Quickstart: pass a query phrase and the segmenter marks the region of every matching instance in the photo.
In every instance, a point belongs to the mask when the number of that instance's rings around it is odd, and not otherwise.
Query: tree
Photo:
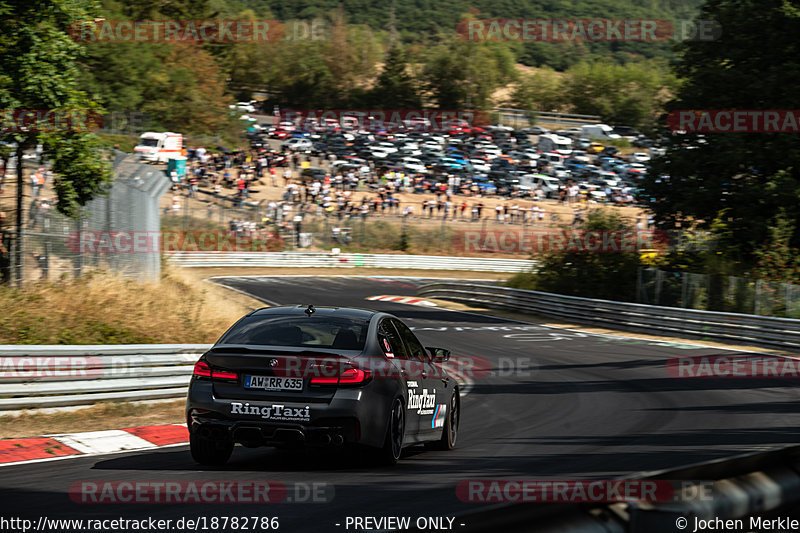
[[[223,76],[214,58],[200,46],[194,43],[175,43],[159,48],[159,59],[160,69],[148,78],[148,82],[144,88],[141,110],[150,116],[154,122],[169,131],[178,131],[200,135],[212,135],[241,129],[240,125],[232,121],[228,106],[233,100],[227,94]]]
[[[267,76],[268,84],[272,91],[280,95],[278,100],[282,107],[286,106],[301,109],[313,109],[318,108],[333,109],[338,99],[335,89],[336,82],[325,59],[323,44],[316,41],[276,42],[273,55],[269,59],[267,67]]]
[[[87,0],[23,2],[0,0],[0,63],[3,67],[0,77],[0,110],[48,110],[76,116],[100,111],[99,107],[78,90],[78,74],[77,61],[82,53],[82,46],[71,40],[66,31],[71,23],[93,19],[95,4]],[[45,124],[34,127],[15,128],[0,135],[3,141],[16,143],[17,175],[17,218],[15,252],[16,280],[21,283],[23,236],[22,230],[24,181],[22,156],[25,150],[44,142],[46,151],[54,160],[54,168],[59,183],[57,209],[64,214],[75,216],[79,208],[101,191],[111,177],[110,166],[101,160],[92,134],[85,131],[71,131],[63,133],[47,133]]]
[[[416,81],[409,73],[405,52],[399,45],[393,45],[387,53],[384,66],[375,86],[370,92],[369,98],[373,106],[379,109],[419,109],[422,104]]]
[[[511,96],[511,104],[515,107],[521,109],[554,112],[558,112],[568,105],[563,98],[562,80],[563,76],[548,68],[542,68],[531,74],[525,75],[515,89]]]
[[[563,252],[550,252],[533,256],[538,264],[534,272],[517,274],[508,281],[508,285],[516,288],[537,290],[567,295],[625,301],[634,301],[636,296],[636,285],[638,269],[643,265],[639,252],[615,252],[602,250],[598,252],[585,251]],[[635,232],[634,228],[624,221],[618,213],[608,210],[597,210],[589,213],[584,223],[578,228],[578,232]]]
[[[796,231],[796,221],[787,216],[784,210],[774,218],[774,224],[769,227],[770,238],[755,253],[757,260],[757,265],[754,271],[755,276],[769,282],[800,284],[800,252],[797,247],[791,247],[791,242]]]
[[[569,69],[563,87],[562,99],[567,101],[574,113],[599,115],[604,122],[637,126],[648,126],[660,116],[669,97],[677,87],[677,79],[669,71],[665,63],[653,60],[621,65],[606,61],[599,61],[588,63],[580,63]]]
[[[422,75],[431,94],[440,109],[454,110],[463,109],[486,109],[490,107],[492,94],[495,90],[516,78],[513,56],[505,43],[483,43],[467,42],[453,37],[432,48],[425,59]]]
[[[795,133],[689,133],[670,135],[665,156],[656,160],[644,185],[647,194],[656,200],[651,206],[659,224],[664,228],[689,219],[708,226],[719,212],[726,210],[727,222],[733,236],[722,251],[733,260],[741,261],[745,268],[754,261],[753,251],[769,238],[769,226],[774,215],[783,209],[790,220],[800,219],[800,150]],[[710,42],[686,42],[676,71],[685,81],[674,100],[668,104],[667,111],[706,109],[729,110],[746,110],[797,109],[797,88],[800,84],[800,67],[797,61],[800,45],[794,30],[800,23],[800,9],[793,0],[708,0],[699,18],[716,20],[723,29],[722,36]],[[792,247],[800,246],[800,235],[796,231],[791,242]]]
[[[120,111],[141,110],[145,103],[147,87],[164,69],[159,53],[163,55],[168,45],[136,42],[86,42],[85,53],[81,60],[81,74],[80,85],[91,97],[110,111]]]
[[[125,0],[121,5],[124,15],[134,20],[143,20],[154,19],[163,17],[167,19],[178,20],[198,20],[217,17],[218,12],[212,11],[209,0]]]
[[[331,13],[330,37],[324,44],[324,55],[326,64],[333,77],[334,83],[333,89],[337,105],[348,107],[359,105],[367,86],[373,82],[376,71],[376,65],[382,55],[382,49],[373,33],[368,26],[360,25],[347,25],[342,11],[338,10]]]

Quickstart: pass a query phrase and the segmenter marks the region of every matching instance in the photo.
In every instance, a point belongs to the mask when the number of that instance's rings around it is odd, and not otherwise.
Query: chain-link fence
[[[511,232],[552,229],[561,227],[573,218],[553,213],[534,218],[530,208],[510,209],[508,213],[498,214],[493,207],[483,207],[479,214],[471,206],[461,209],[461,202],[455,201],[450,209],[423,209],[424,200],[382,206],[354,204],[352,211],[336,208],[326,209],[315,203],[276,201],[248,202],[221,194],[204,193],[202,189],[189,197],[185,193],[175,193],[171,204],[164,207],[161,226],[165,234],[177,233],[183,236],[194,232],[195,240],[207,232],[214,232],[215,240],[206,240],[207,247],[190,241],[188,248],[165,247],[165,251],[227,251],[231,247],[215,249],[220,231],[250,239],[257,236],[259,244],[280,235],[282,249],[312,248],[323,249],[339,248],[344,251],[377,250],[446,254],[464,251],[457,237],[466,231],[479,232],[505,231]],[[275,246],[253,248],[252,251],[274,251]],[[527,254],[526,250],[498,250],[498,252]],[[239,251],[252,250],[248,241]],[[170,241],[185,244],[187,240],[179,238]],[[413,206],[413,215],[405,212],[408,206]]]
[[[4,248],[8,251],[0,261],[4,281],[17,280],[21,282],[76,277],[89,270],[100,269],[116,272],[128,277],[147,280],[157,279],[160,272],[160,257],[156,238],[138,249],[131,242],[127,248],[118,244],[134,235],[144,236],[157,235],[160,230],[159,199],[171,184],[160,169],[139,162],[131,155],[116,151],[113,157],[114,180],[106,195],[98,196],[86,205],[80,218],[74,219],[66,217],[55,211],[51,200],[46,200],[37,192],[24,191],[26,201],[23,207],[23,232],[21,261],[16,264],[17,233],[6,226],[2,233]]]
[[[770,316],[800,318],[800,286],[784,283],[777,283],[740,277],[679,272],[671,272],[655,269],[641,269],[639,274],[637,295],[639,303],[704,310],[743,313]]]

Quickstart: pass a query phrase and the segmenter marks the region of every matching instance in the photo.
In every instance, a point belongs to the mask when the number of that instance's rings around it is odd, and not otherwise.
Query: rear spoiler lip
[[[363,354],[364,350],[344,350],[329,348],[314,350],[296,347],[276,346],[271,347],[267,346],[237,345],[215,345],[203,355],[273,355],[277,356],[338,357],[350,359]]]

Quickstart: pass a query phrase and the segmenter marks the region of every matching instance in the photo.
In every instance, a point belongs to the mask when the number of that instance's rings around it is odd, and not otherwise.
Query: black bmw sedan
[[[404,323],[391,314],[352,308],[299,306],[263,308],[249,313],[233,325],[195,365],[185,408],[192,456],[199,464],[216,465],[226,463],[236,443],[248,447],[271,446],[278,447],[317,446],[328,447],[361,446],[370,450],[372,456],[383,464],[396,464],[404,447],[425,443],[441,449],[452,449],[456,443],[460,414],[459,385],[444,367],[451,353],[443,348],[425,348]]]

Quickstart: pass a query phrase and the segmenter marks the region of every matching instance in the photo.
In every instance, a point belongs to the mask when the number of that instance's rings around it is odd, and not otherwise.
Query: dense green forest
[[[623,60],[614,53],[580,54],[581,43],[567,43],[568,67],[545,61],[536,69],[521,67],[519,43],[466,41],[459,38],[453,25],[466,17],[580,17],[656,17],[689,12],[694,3],[651,3],[635,7],[601,1],[563,3],[557,11],[545,11],[529,1],[506,15],[502,3],[471,10],[455,1],[435,6],[424,17],[412,15],[427,5],[354,3],[279,6],[268,0],[242,2],[141,0],[95,3],[91,0],[43,0],[42,7],[0,0],[4,76],[0,76],[0,109],[86,109],[146,113],[152,126],[197,135],[241,135],[243,125],[227,105],[257,94],[276,104],[301,108],[412,108],[419,105],[449,109],[487,108],[503,102],[525,109],[570,111],[599,114],[605,122],[664,128],[666,112],[684,109],[795,110],[800,40],[794,30],[800,20],[799,0],[707,0],[696,16],[718,22],[725,31],[716,40],[684,42],[660,58],[653,43],[642,43]],[[725,275],[751,275],[767,280],[800,282],[800,210],[800,157],[795,136],[787,133],[756,133],[665,134],[666,155],[655,159],[642,186],[658,225],[711,232],[716,246],[703,253],[670,255],[663,267]],[[74,21],[113,20],[289,19],[317,15],[327,26],[323,39],[258,42],[73,42],[66,31]],[[70,213],[96,192],[108,175],[91,157],[96,139],[83,133],[56,138],[35,132],[9,133],[2,138],[23,148],[43,143],[59,172],[59,209]]]
[[[394,24],[389,0],[304,0],[289,2],[278,0],[242,0],[240,4],[259,13],[270,13],[280,20],[320,17],[341,5],[350,23],[366,25],[373,29],[387,30],[394,25],[403,44],[411,44],[430,41],[440,35],[452,32],[460,20],[467,15],[480,19],[495,18],[527,18],[550,19],[585,18],[634,19],[689,19],[696,16],[701,0],[576,0],[556,2],[551,0],[447,0],[443,1],[419,0],[394,0]],[[672,58],[670,43],[553,43],[531,43],[518,44],[514,49],[516,60],[526,65],[537,66],[545,65],[558,69],[563,69],[591,56],[611,57],[620,62],[629,61],[632,56]]]
[[[242,20],[280,20],[287,28],[285,39],[275,42],[198,43],[86,42],[81,83],[91,97],[110,111],[139,111],[145,113],[151,126],[202,135],[229,134],[238,128],[226,106],[236,100],[248,100],[257,94],[267,96],[267,104],[299,108],[388,108],[425,106],[443,108],[486,108],[502,105],[541,110],[599,114],[606,121],[627,123],[647,129],[661,111],[661,104],[677,88],[677,79],[668,71],[675,58],[675,42],[472,42],[459,38],[456,29],[459,22],[468,18],[609,18],[684,19],[696,16],[698,0],[650,2],[591,0],[557,3],[536,1],[467,4],[461,1],[434,2],[394,0],[394,4],[372,0],[278,2],[271,0],[178,0],[167,2],[157,0],[103,1],[96,13],[105,20],[190,20],[213,19]],[[317,38],[304,38],[303,24],[318,23],[323,30]],[[545,68],[542,72],[521,75],[518,64]],[[508,87],[510,95],[499,101],[495,92]]]

